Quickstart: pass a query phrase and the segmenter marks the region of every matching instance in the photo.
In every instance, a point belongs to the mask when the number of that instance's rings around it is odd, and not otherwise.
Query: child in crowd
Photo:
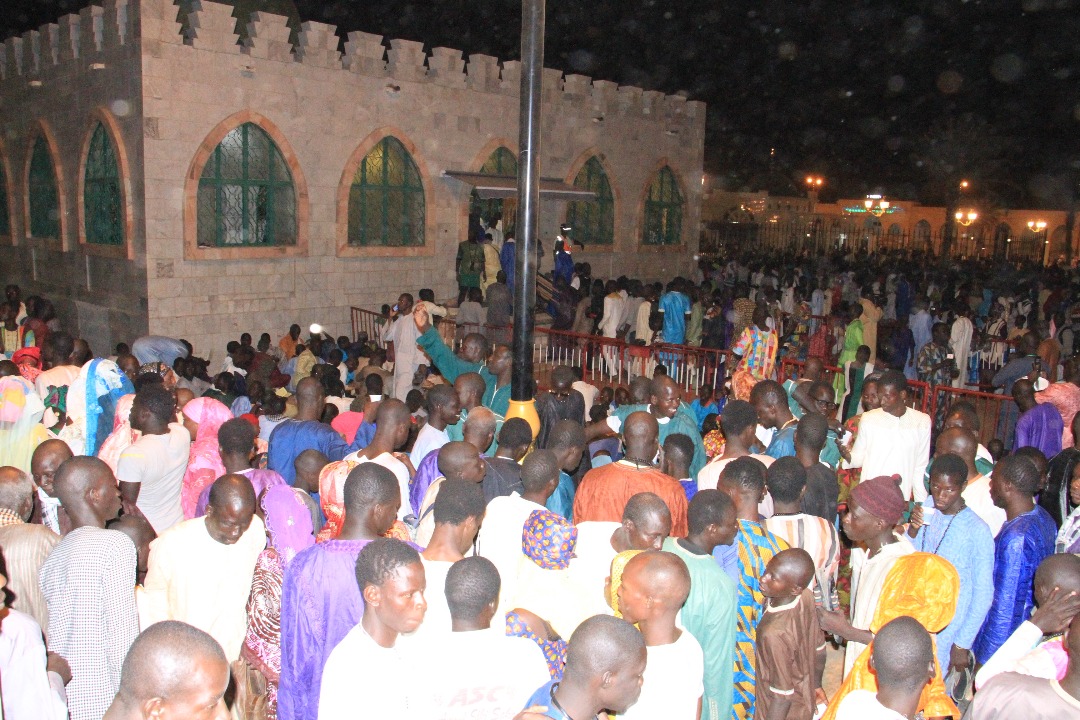
[[[805,550],[794,548],[779,552],[770,560],[760,581],[761,591],[768,601],[757,628],[756,641],[757,703],[755,717],[770,720],[812,720],[818,704],[825,701],[821,683],[825,662],[825,640],[819,626],[812,592],[809,588],[815,571],[813,560]]]
[[[699,430],[701,430],[705,419],[710,414],[717,415],[721,412],[722,406],[717,403],[714,393],[714,389],[709,384],[703,384],[698,390],[698,395],[690,406],[698,423]]]

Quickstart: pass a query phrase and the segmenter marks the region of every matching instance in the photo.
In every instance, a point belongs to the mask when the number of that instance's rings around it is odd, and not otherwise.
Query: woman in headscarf
[[[76,455],[95,456],[113,429],[118,402],[122,397],[134,393],[134,386],[113,360],[95,359],[83,365],[76,380],[69,386],[66,401],[66,415],[68,422],[58,435],[66,441]]]
[[[211,398],[195,398],[185,405],[182,411],[183,421],[192,438],[192,442],[187,470],[183,479],[181,494],[181,505],[186,519],[196,518],[198,502],[203,491],[225,472],[219,453],[218,434],[221,425],[232,418],[231,410],[222,403]]]
[[[29,474],[31,467],[31,458],[36,447],[51,436],[41,422],[45,407],[42,401],[28,381],[18,376],[0,377],[0,466],[12,466]]]
[[[43,370],[40,369],[41,359],[40,347],[29,347],[18,350],[13,354],[11,359],[18,367],[21,376],[30,382],[33,383]]]
[[[940,632],[951,622],[955,613],[960,586],[959,575],[953,566],[942,557],[928,553],[916,552],[897,559],[884,582],[869,630],[875,634],[888,622],[903,615],[912,617],[932,634]],[[877,691],[877,679],[869,664],[873,646],[872,641],[859,655],[836,695],[832,699],[822,720],[835,720],[838,707],[843,697],[855,690]],[[960,717],[960,712],[946,691],[940,666],[935,660],[935,675],[923,690],[918,709],[922,716],[931,718]]]
[[[295,490],[286,485],[276,485],[267,489],[262,496],[260,506],[268,537],[267,546],[257,559],[250,596],[247,604],[248,626],[240,660],[234,665],[238,682],[237,707],[242,718],[277,718],[277,691],[281,665],[281,641],[280,622],[283,570],[296,554],[315,543],[309,510]]]
[[[317,543],[335,539],[340,531],[345,517],[344,500],[344,483],[350,472],[361,463],[353,461],[338,461],[327,464],[319,474],[319,503],[326,521],[316,539]],[[412,536],[408,528],[402,520],[396,519],[390,530],[386,533],[386,537],[407,542],[412,542]]]
[[[141,433],[132,429],[130,422],[131,410],[135,395],[131,393],[122,397],[117,400],[112,430],[97,452],[97,456],[108,465],[115,475],[121,453],[131,445]]]

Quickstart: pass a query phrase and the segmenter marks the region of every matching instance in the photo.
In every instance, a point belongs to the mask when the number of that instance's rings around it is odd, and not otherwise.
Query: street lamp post
[[[536,275],[538,264],[539,157],[541,146],[541,100],[545,20],[545,0],[522,0],[520,101],[519,110],[519,149],[517,243],[513,317],[511,396],[507,417],[520,417],[530,423],[535,438],[539,431],[539,418],[535,407],[533,375],[533,342]]]

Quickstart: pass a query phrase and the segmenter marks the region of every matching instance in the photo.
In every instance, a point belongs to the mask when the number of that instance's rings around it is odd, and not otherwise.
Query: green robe
[[[433,364],[442,374],[448,383],[452,383],[462,374],[470,372],[479,372],[485,383],[486,389],[481,403],[490,409],[497,415],[504,417],[508,412],[510,397],[510,384],[499,387],[497,376],[490,372],[485,364],[466,361],[455,354],[444,342],[436,329],[432,327],[417,338],[417,344],[430,358]]]
[[[664,540],[663,549],[676,555],[686,563],[691,578],[690,593],[680,612],[682,624],[700,644],[704,657],[704,696],[702,700],[701,720],[728,720],[732,716],[734,684],[732,659],[735,654],[737,594],[735,583],[710,554],[699,555],[686,550],[674,537]]]

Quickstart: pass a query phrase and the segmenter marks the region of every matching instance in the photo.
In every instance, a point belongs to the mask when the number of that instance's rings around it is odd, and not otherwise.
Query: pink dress
[[[218,431],[222,424],[233,418],[230,409],[218,400],[206,397],[201,397],[188,402],[183,409],[184,416],[198,424],[196,437],[191,446],[187,470],[183,479],[181,494],[181,503],[185,519],[196,518],[198,502],[203,491],[225,472],[219,453]]]

